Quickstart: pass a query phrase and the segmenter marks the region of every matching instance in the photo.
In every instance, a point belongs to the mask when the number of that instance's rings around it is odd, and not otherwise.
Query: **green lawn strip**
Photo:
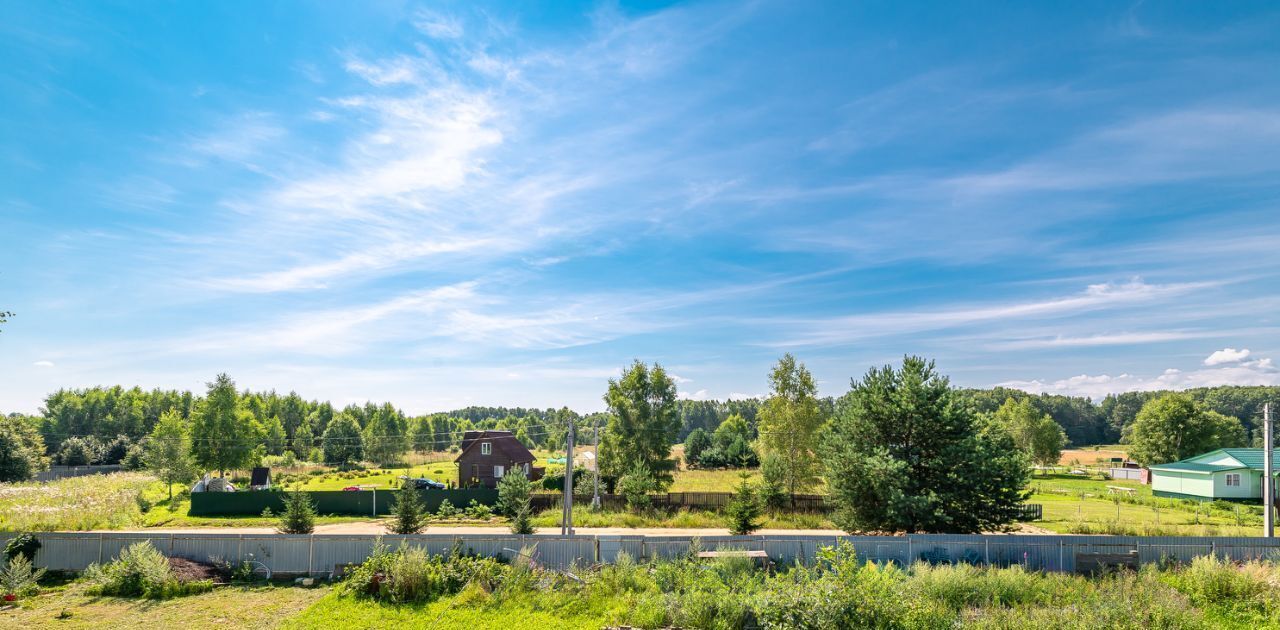
[[[53,588],[22,602],[18,609],[0,612],[0,627],[41,629],[46,628],[95,630],[117,628],[202,628],[219,627],[243,629],[274,628],[284,619],[294,616],[325,595],[327,588],[307,589],[284,586],[220,587],[208,593],[165,600],[145,600],[85,595],[86,584],[77,582]]]
[[[299,488],[305,490],[321,491],[326,490],[341,490],[347,487],[360,486],[374,486],[380,489],[392,489],[400,487],[400,476],[406,476],[416,478],[424,477],[446,483],[457,483],[457,472],[456,465],[452,463],[433,463],[406,468],[378,469],[348,473],[333,471],[318,475],[308,476],[307,480],[299,486],[288,484],[289,489]]]
[[[597,630],[626,609],[628,603],[622,599],[564,597],[555,593],[531,594],[518,597],[497,599],[477,590],[472,591],[424,604],[395,605],[330,593],[298,615],[285,621],[280,627],[286,630],[331,630],[335,628],[466,628],[470,630],[526,628],[543,628]]]
[[[1083,529],[1092,528],[1099,533],[1117,533],[1138,535],[1239,536],[1256,535],[1262,522],[1257,506],[1224,502],[1197,502],[1153,497],[1150,487],[1129,481],[1102,480],[1061,475],[1035,476],[1031,486],[1034,492],[1028,502],[1043,505],[1043,518],[1031,524],[1053,531],[1064,533],[1087,533]],[[1109,487],[1134,489],[1132,494],[1114,494]]]

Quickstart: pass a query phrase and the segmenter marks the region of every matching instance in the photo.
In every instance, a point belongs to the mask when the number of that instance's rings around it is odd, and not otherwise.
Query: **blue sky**
[[[811,366],[824,394],[839,395],[870,366],[898,361],[905,352],[933,357],[955,383],[1101,396],[1111,391],[1233,383],[1276,385],[1280,294],[1280,10],[1265,3],[1065,3],[1059,6],[940,3],[445,4],[241,2],[205,3],[0,3],[0,307],[18,313],[0,335],[0,409],[31,411],[56,387],[113,384],[196,389],[224,370],[244,386],[336,401],[390,400],[414,413],[478,404],[600,408],[605,380],[634,358],[660,362],[678,376],[682,395],[699,399],[763,394],[770,363],[790,351]]]

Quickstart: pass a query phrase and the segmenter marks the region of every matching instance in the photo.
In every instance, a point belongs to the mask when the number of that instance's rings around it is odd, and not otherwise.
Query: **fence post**
[[[909,568],[913,563],[912,548],[912,540],[910,535],[907,535],[907,550],[905,566]]]
[[[169,555],[172,556],[174,551],[175,543],[174,544],[175,534],[171,533],[169,543]]]
[[[1063,540],[1059,539],[1059,560],[1058,571],[1065,571],[1065,545]]]
[[[990,567],[990,539],[985,537],[984,538],[984,564]]]
[[[104,559],[103,556],[103,550],[104,540],[103,542],[104,535],[99,532],[98,537],[99,546],[98,544],[98,564],[101,565]]]
[[[310,576],[313,574],[314,542],[314,533],[309,535],[308,567],[307,575]]]
[[[243,562],[243,534],[238,535],[237,554],[237,563]]]

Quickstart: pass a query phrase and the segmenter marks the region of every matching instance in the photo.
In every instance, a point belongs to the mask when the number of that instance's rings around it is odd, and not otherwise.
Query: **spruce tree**
[[[755,491],[748,483],[750,473],[744,472],[740,474],[741,480],[732,499],[726,509],[731,535],[748,535],[759,528],[760,523],[755,520],[761,515],[760,503]]]
[[[405,483],[398,493],[393,508],[393,517],[390,528],[394,533],[404,535],[419,533],[425,526],[426,516],[424,503],[419,492],[412,484]]]
[[[529,535],[534,533],[534,529],[531,520],[531,511],[529,507],[525,506],[517,511],[512,519],[511,530],[513,534],[522,535]]]
[[[284,500],[285,506],[278,528],[279,533],[286,534],[310,534],[314,532],[315,522],[315,506],[309,494],[300,490],[285,492]]]

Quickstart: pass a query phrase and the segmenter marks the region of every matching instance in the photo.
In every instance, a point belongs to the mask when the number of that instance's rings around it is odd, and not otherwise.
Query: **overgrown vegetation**
[[[286,626],[318,627],[324,619],[356,619],[408,623],[427,619],[443,627],[469,619],[468,627],[497,627],[522,618],[564,623],[564,627],[626,625],[641,628],[676,627],[706,629],[771,628],[803,629],[852,628],[926,629],[967,628],[1159,628],[1280,627],[1280,568],[1270,562],[1236,563],[1201,557],[1188,566],[1147,567],[1138,572],[1118,572],[1095,578],[1028,571],[1018,566],[1006,568],[918,563],[910,567],[862,563],[848,544],[820,550],[815,564],[765,572],[744,557],[698,560],[693,553],[675,560],[640,563],[624,554],[597,570],[571,569],[567,574],[538,566],[536,549],[521,550],[510,565],[457,554],[434,558],[412,547],[393,550],[382,547],[331,597]],[[374,602],[395,602],[412,605],[389,607]]]
[[[174,574],[167,558],[153,547],[150,542],[144,541],[126,547],[115,561],[105,565],[91,564],[84,573],[84,579],[91,584],[90,594],[125,597],[139,597],[159,599],[205,592],[214,588],[211,580],[201,580],[186,582],[180,581]]]
[[[64,479],[47,483],[6,484],[0,487],[0,529],[11,531],[35,531],[80,530],[118,528],[141,524],[144,513],[154,502],[163,498],[163,490],[151,476],[138,473],[117,473]]]

